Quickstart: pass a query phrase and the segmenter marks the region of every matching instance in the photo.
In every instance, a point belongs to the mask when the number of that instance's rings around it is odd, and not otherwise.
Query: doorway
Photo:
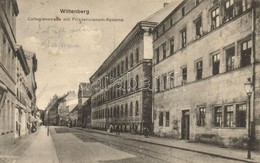
[[[190,115],[189,110],[183,110],[182,113],[182,123],[181,138],[185,140],[189,140],[190,126]]]

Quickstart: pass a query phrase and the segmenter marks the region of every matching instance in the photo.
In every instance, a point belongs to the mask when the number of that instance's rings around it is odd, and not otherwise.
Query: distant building
[[[65,97],[59,104],[58,109],[59,121],[59,125],[63,125],[63,126],[67,125],[67,124],[69,120],[69,114],[74,108],[78,103],[78,98],[76,93],[74,92],[76,91],[69,91],[65,96]]]
[[[78,95],[78,120],[77,125],[81,127],[85,126],[85,121],[83,120],[87,117],[84,117],[85,113],[85,107],[83,107],[84,103],[91,97],[92,92],[91,88],[91,84],[89,83],[81,83],[79,84]]]
[[[244,87],[244,83],[246,83],[248,78],[252,79],[255,92],[253,92],[251,105],[254,109],[251,114],[252,116],[253,131],[254,137],[259,140],[260,126],[259,91],[260,70],[259,63],[260,58],[259,52],[260,48],[259,21],[260,11],[259,4],[252,5],[253,1],[249,0],[231,1],[233,0],[202,0],[198,1],[190,0],[184,0],[155,28],[153,41],[154,45],[153,74],[153,93],[154,100],[153,104],[154,114],[154,131],[156,135],[169,136],[181,139],[188,139],[230,145],[237,143],[247,137],[248,127],[248,99]],[[256,16],[253,17],[254,6],[256,11]]]
[[[81,127],[91,128],[91,112],[92,114],[91,109],[91,98],[90,98],[82,105],[83,115],[83,124],[82,122],[83,126]]]
[[[78,105],[75,105],[73,109],[69,112],[69,116],[68,116],[70,121],[72,122],[72,127],[74,127],[78,126]]]

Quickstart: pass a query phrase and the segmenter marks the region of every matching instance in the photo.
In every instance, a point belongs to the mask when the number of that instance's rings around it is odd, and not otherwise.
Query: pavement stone
[[[149,136],[149,138],[146,138],[142,135],[135,135],[128,133],[120,133],[119,137],[120,136],[127,138],[125,139],[130,139],[138,141],[147,142],[152,144],[156,144],[174,148],[200,153],[213,156],[218,157],[234,160],[246,162],[260,163],[260,153],[258,152],[253,151],[252,154],[252,159],[246,159],[247,155],[247,151],[245,150],[240,150],[228,148],[222,148],[205,144],[197,143],[193,143],[183,140],[164,138],[159,137]],[[100,133],[115,136],[118,136],[114,134],[116,133],[109,133],[105,131],[100,130],[88,129],[77,127],[76,126],[77,129]]]

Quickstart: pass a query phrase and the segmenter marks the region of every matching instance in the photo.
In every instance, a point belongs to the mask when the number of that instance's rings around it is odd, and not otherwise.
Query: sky
[[[17,43],[23,46],[24,49],[35,53],[38,61],[38,68],[36,74],[37,89],[36,93],[37,99],[37,105],[39,109],[44,110],[52,97],[56,94],[60,96],[64,94],[68,91],[78,91],[79,82],[89,82],[89,79],[116,47],[139,21],[143,20],[163,7],[163,3],[170,2],[177,3],[176,0],[86,0],[18,0],[19,13],[16,24],[16,35]],[[123,21],[104,21],[100,22],[94,21],[73,21],[72,17],[79,18],[102,18],[123,19]],[[59,9],[88,10],[88,14],[81,14],[61,13]],[[34,18],[58,18],[62,21],[38,21]],[[70,18],[70,21],[62,20],[65,18]]]

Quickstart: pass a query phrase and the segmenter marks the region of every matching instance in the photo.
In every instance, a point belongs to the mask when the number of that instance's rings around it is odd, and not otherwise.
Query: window
[[[211,13],[211,24],[212,22],[211,27],[213,29],[217,28],[220,24],[219,9],[220,8],[218,8],[214,9]]]
[[[238,14],[242,14],[241,13],[246,11],[247,10],[251,7],[251,3],[247,0],[240,0],[235,2],[238,4]]]
[[[160,90],[160,77],[156,77],[156,91],[159,92]]]
[[[174,87],[174,72],[170,72],[172,73],[169,73],[169,81],[170,89],[173,89]]]
[[[205,124],[206,112],[206,108],[205,107],[201,107],[200,106],[198,115],[197,120],[197,126],[205,126],[206,122]]]
[[[215,107],[214,110],[215,126],[217,127],[221,127],[222,119],[222,107],[218,106],[220,107]]]
[[[121,73],[124,73],[124,61],[122,61],[121,64]]]
[[[164,43],[162,44],[163,54],[163,59],[167,58],[166,57],[166,43]]]
[[[120,117],[123,117],[124,113],[123,109],[124,110],[123,105],[122,104],[121,107],[121,112]]]
[[[219,74],[219,70],[220,62],[219,54],[216,54],[212,56],[212,74],[214,75]]]
[[[174,39],[173,37],[170,41],[170,54],[171,56],[174,52]]]
[[[198,38],[202,36],[202,21],[201,17],[200,17],[196,19],[194,23],[195,23],[195,28],[196,32],[195,30],[196,33],[194,34],[196,34],[195,37],[196,38]]]
[[[139,61],[139,49],[137,47],[135,55],[136,61],[137,64]]]
[[[196,63],[196,74],[197,72],[196,79],[198,80],[202,79],[203,67],[203,61],[202,60],[197,62]]]
[[[250,40],[243,42],[241,46],[241,67],[243,67],[247,66],[251,64],[251,55],[252,41]]]
[[[133,103],[131,101],[130,106],[130,116],[134,115],[133,114]]]
[[[185,29],[181,31],[181,40],[182,46],[180,47],[184,48],[186,45],[186,29]]]
[[[224,126],[227,127],[233,127],[234,115],[234,109],[233,105],[228,105],[230,106],[225,106],[224,115]]]
[[[224,11],[224,16],[225,14],[224,19],[226,21],[227,21],[231,20],[234,16],[234,0],[228,0],[225,2]]]
[[[125,84],[125,92],[127,95],[128,91],[128,83],[126,79]]]
[[[237,105],[236,106],[236,127],[246,127],[246,111],[247,109],[246,104],[239,104]]]
[[[234,65],[235,63],[235,47],[232,47],[226,50],[226,71],[230,71],[235,69]]]
[[[166,112],[166,126],[169,126],[170,118],[170,113],[168,112]]]
[[[139,114],[139,105],[138,101],[136,101],[135,108],[135,115],[138,116]]]
[[[163,126],[163,112],[159,112],[159,126]]]
[[[182,77],[183,83],[186,83],[187,81],[187,67],[183,67],[182,70]]]
[[[167,75],[163,75],[162,77],[163,89],[166,90],[167,88]]]
[[[120,76],[120,64],[118,64],[117,69],[117,76]]]
[[[128,104],[125,104],[125,117],[128,117]]]
[[[159,63],[160,59],[159,49],[158,47],[155,51],[155,55],[156,57],[155,60],[156,58],[156,63]]]
[[[130,56],[130,67],[133,67],[133,53],[131,53]]]
[[[125,69],[128,70],[128,57],[126,57]]]
[[[185,16],[185,7],[183,7],[182,10],[182,17]]]
[[[137,74],[135,79],[136,81],[135,80],[136,84],[136,88],[134,89],[138,90],[139,88],[139,76]]]

